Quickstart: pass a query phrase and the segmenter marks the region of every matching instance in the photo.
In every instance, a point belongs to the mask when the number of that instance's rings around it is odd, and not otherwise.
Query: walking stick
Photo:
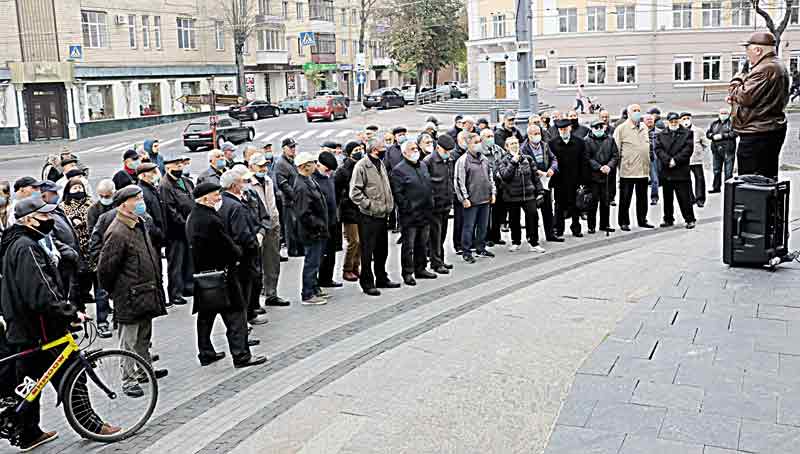
[[[605,192],[607,203],[609,200],[610,193],[609,186],[609,174],[606,174],[605,177],[606,181],[606,185]],[[606,237],[610,237],[610,225],[606,227]]]

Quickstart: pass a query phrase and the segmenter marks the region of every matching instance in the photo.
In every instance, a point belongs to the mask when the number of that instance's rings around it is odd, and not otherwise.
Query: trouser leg
[[[463,224],[461,234],[461,245],[463,248],[463,255],[467,256],[472,254],[471,250],[473,246],[473,241],[477,215],[477,207],[472,206],[468,208],[463,209]]]
[[[527,239],[530,245],[534,246],[539,244],[538,221],[538,213],[535,199],[532,199],[522,202],[521,207],[525,214],[526,232]],[[518,207],[513,210],[519,212],[520,208]]]
[[[446,215],[444,216],[440,213],[434,213],[429,230],[429,242],[428,249],[431,266],[434,270],[444,264],[444,255],[442,246],[443,242],[442,236],[443,226],[443,222],[447,221]]]
[[[315,292],[318,287],[318,275],[321,258],[325,245],[325,240],[315,240],[305,246],[305,253],[304,264],[302,272],[302,291],[301,296],[304,301],[314,296]]]
[[[381,284],[389,281],[389,277],[386,271],[386,265],[388,257],[388,230],[386,218],[376,220],[376,240],[374,254],[374,270],[376,283]]]
[[[360,244],[358,228],[358,224],[343,224],[343,232],[346,243],[345,259],[343,267],[343,273],[360,273]]]
[[[327,284],[333,282],[333,278],[336,258],[336,245],[334,239],[334,235],[339,233],[339,229],[335,226],[329,226],[329,238],[325,243],[323,250],[319,271],[319,282]]]
[[[548,190],[544,192],[543,198],[538,208],[540,208],[543,226],[545,233],[546,239],[551,239],[553,235],[553,209],[552,192]]]
[[[618,222],[620,226],[630,226],[630,205],[632,200],[634,189],[634,184],[631,179],[621,178],[620,181],[620,199],[618,211]]]
[[[368,216],[364,216],[360,224],[359,222],[359,232],[361,255],[361,263],[360,284],[363,290],[367,290],[376,286],[375,281],[375,277],[373,271],[373,256],[377,241],[376,238],[376,226]]]
[[[412,226],[402,226],[401,229],[402,240],[401,247],[401,268],[403,276],[407,276],[413,274],[414,270],[414,257],[416,240],[418,233],[418,227]]]
[[[650,197],[651,201],[659,201],[660,170],[660,161],[657,159],[651,160],[650,183]]]
[[[733,177],[733,172],[736,156],[735,150],[730,150],[725,153],[724,166],[724,173],[726,181]]]
[[[600,203],[599,199],[601,190],[599,184],[593,181],[591,184],[592,199],[592,203],[589,208],[587,212],[587,228],[590,230],[595,230],[597,223],[597,214]]]
[[[108,292],[101,288],[96,273],[93,273],[93,286],[94,298],[96,309],[97,324],[103,324],[107,323],[108,316],[110,312],[110,307],[109,303]]]
[[[416,230],[416,236],[414,244],[414,273],[425,271],[427,267],[427,247],[429,236],[429,226],[419,226]]]
[[[216,353],[215,349],[211,341],[211,336],[216,316],[216,312],[209,312],[199,311],[197,314],[196,326],[197,332],[198,358],[202,361],[212,359]],[[236,312],[241,312],[237,310]]]
[[[520,204],[516,203],[509,203],[509,225],[511,232],[511,239],[513,245],[520,245],[522,237],[521,232],[521,215]],[[526,229],[530,230],[532,227],[526,222]]]
[[[723,151],[716,150],[712,152],[713,164],[712,166],[713,172],[712,191],[719,191],[721,188],[722,177],[724,161],[725,161],[725,155]]]
[[[635,185],[636,197],[636,203],[637,221],[639,225],[645,224],[648,222],[647,217],[649,207],[647,193],[648,186],[647,185],[648,181],[647,178],[642,178],[637,181]]]
[[[489,204],[479,205],[475,222],[476,229],[474,242],[476,251],[479,252],[485,251],[486,247],[486,234],[488,229],[490,205]]]
[[[674,204],[675,182],[666,180],[662,182],[663,186],[663,223],[670,224],[674,223]]]
[[[251,354],[248,344],[247,334],[248,328],[243,312],[239,310],[231,310],[220,313],[221,317],[226,328],[226,336],[231,354],[234,364],[244,363],[250,360]]]
[[[676,182],[675,190],[680,210],[685,222],[695,222],[696,220],[693,210],[693,205],[691,202],[691,184],[687,181]]]
[[[141,356],[145,361],[150,362],[150,355],[149,351],[152,335],[152,320],[145,320],[135,323],[119,323],[118,336],[120,340],[119,348],[125,350],[133,352]],[[135,369],[133,361],[129,360],[122,360],[121,364],[123,379],[124,383],[132,383],[136,381],[138,373]]]
[[[182,297],[185,284],[183,281],[183,268],[185,265],[185,258],[184,247],[186,247],[186,242],[180,238],[169,242],[167,248],[168,287],[168,295],[170,301],[174,301]]]
[[[694,202],[700,204],[704,204],[706,199],[706,192],[704,170],[702,164],[695,164],[690,166],[691,172],[694,178]]]
[[[464,224],[464,218],[465,210],[462,203],[455,198],[454,199],[453,235],[452,236],[453,246],[456,251],[464,248],[462,243]]]
[[[264,293],[267,299],[273,298],[277,296],[277,286],[279,281],[280,271],[280,243],[281,229],[278,223],[271,230],[267,232],[263,240],[261,251],[262,255],[263,273],[263,283]]]

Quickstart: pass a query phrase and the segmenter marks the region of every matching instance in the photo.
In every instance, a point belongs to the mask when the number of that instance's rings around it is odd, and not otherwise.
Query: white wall
[[[4,92],[5,96],[5,100],[4,105],[0,106],[0,110],[4,109],[4,113],[0,111],[0,127],[18,127],[19,125],[18,117],[17,113],[16,94],[13,84],[8,84],[4,88],[0,87]]]
[[[494,98],[494,81],[493,62],[482,59],[478,64],[478,97],[481,99],[489,99]]]
[[[638,31],[645,31],[652,30],[652,15],[656,6],[652,0],[638,0],[635,6],[635,18],[636,24],[635,29]],[[612,16],[612,20],[616,20],[616,16]]]
[[[558,23],[557,0],[543,0],[543,7],[542,14],[544,18],[543,21],[543,34],[557,34],[559,30]]]

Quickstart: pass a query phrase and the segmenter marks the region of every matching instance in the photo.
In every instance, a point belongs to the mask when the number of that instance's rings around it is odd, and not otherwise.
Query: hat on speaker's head
[[[213,192],[217,192],[221,190],[221,186],[215,183],[211,182],[205,182],[197,185],[193,191],[192,195],[195,200],[200,198]]]
[[[747,46],[751,44],[759,45],[772,46],[776,46],[776,39],[774,35],[770,32],[766,31],[760,31],[752,33],[747,41],[740,43],[743,46]]]
[[[139,186],[135,185],[129,185],[119,190],[114,193],[113,200],[115,207],[120,205],[131,198],[135,197],[140,194],[142,190]]]

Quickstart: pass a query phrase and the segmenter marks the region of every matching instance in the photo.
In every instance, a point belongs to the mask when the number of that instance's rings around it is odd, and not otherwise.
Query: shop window
[[[89,119],[93,121],[95,120],[114,119],[114,104],[113,89],[112,85],[91,85],[87,87],[87,99]]]
[[[160,84],[156,83],[145,83],[139,85],[139,111],[141,116],[145,116],[160,115],[162,112]]]

